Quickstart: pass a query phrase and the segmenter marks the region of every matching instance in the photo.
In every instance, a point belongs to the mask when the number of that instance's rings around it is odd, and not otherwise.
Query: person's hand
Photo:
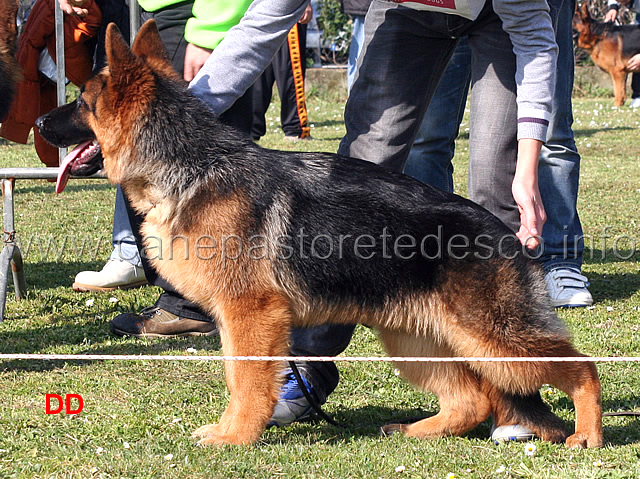
[[[309,3],[306,8],[298,23],[303,24],[307,24],[312,20],[313,16],[313,8],[311,4],[312,3]]]
[[[186,48],[185,54],[184,71],[184,78],[188,83],[195,77],[211,54],[212,50],[189,43]]]
[[[519,230],[516,234],[522,244],[531,249],[537,248],[540,244],[540,237],[544,223],[546,222],[546,215],[537,183],[523,182],[514,180],[512,187],[512,194],[518,206],[521,224]]]
[[[88,10],[82,7],[86,0],[58,0],[61,10],[65,13],[73,16],[84,17],[88,14]]]
[[[636,54],[628,60],[627,67],[628,70],[634,72],[640,70],[640,54]]]
[[[521,139],[518,143],[518,161],[516,171],[512,185],[512,194],[518,206],[521,224],[519,230],[516,234],[522,244],[529,248],[534,249],[540,245],[540,238],[543,226],[546,221],[546,215],[539,189],[537,172],[539,155],[542,142],[531,139]]]
[[[613,22],[616,20],[618,12],[616,9],[609,9],[604,18],[604,22]]]

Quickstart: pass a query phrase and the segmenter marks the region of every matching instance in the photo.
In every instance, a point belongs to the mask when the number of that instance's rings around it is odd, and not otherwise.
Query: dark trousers
[[[289,43],[285,42],[276,54],[271,63],[253,86],[253,124],[251,132],[251,137],[256,140],[263,136],[266,132],[265,114],[271,102],[274,82],[277,86],[281,102],[281,108],[280,113],[282,130],[286,136],[300,137],[303,133],[303,128],[307,128],[306,109],[304,102],[304,90],[297,95],[302,94],[302,105],[297,97],[295,82],[289,47]],[[307,24],[298,24],[298,41],[301,57],[301,61],[303,80],[306,67],[306,38]],[[300,110],[304,107],[304,112]]]
[[[640,97],[640,73],[634,73],[633,72],[631,81],[632,93],[632,99],[634,99]]]
[[[130,36],[129,7],[124,0],[97,0],[97,3],[102,13],[103,17],[100,31],[97,37],[97,41],[94,56],[94,72],[100,71],[106,64],[105,37],[107,25],[112,22],[116,24],[121,32],[126,42],[129,43]]]

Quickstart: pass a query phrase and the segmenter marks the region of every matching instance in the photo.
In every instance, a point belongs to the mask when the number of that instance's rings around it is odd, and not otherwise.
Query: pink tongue
[[[80,144],[73,149],[63,160],[61,166],[60,164],[55,189],[55,193],[61,193],[64,189],[67,183],[70,176],[70,170],[73,163],[80,155],[85,148],[93,142],[88,141]]]

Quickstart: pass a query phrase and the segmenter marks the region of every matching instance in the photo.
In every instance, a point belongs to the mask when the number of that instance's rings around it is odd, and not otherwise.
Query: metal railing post
[[[134,40],[137,33],[140,27],[140,9],[137,0],[129,0],[130,25],[130,45],[133,45]]]
[[[65,61],[64,38],[64,14],[59,5],[58,0],[53,0],[54,6],[55,27],[56,49],[57,90],[57,105],[60,106],[66,104],[66,80]],[[60,164],[67,153],[67,148],[59,148],[59,162]]]

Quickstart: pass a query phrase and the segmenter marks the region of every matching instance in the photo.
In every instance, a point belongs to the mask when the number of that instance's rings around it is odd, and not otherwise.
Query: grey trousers
[[[467,35],[472,52],[472,84],[470,142],[469,196],[499,217],[512,230],[517,231],[520,221],[518,210],[511,191],[517,156],[516,63],[512,45],[489,1],[477,19],[473,21],[452,15],[414,10],[384,0],[374,0],[366,17],[364,46],[358,60],[358,69],[345,110],[346,134],[339,148],[339,154],[368,160],[397,171],[402,171],[410,149],[434,92],[460,37]],[[294,355],[314,355],[337,354],[345,349],[352,337],[354,326],[324,325],[314,329],[297,329],[293,331],[291,350]],[[303,374],[313,385],[322,403],[338,384],[338,371],[332,363],[302,363]]]
[[[511,185],[515,171],[517,153],[516,61],[511,42],[489,1],[475,22],[453,15],[414,10],[383,0],[374,0],[366,17],[364,47],[359,59],[358,71],[345,110],[346,135],[340,145],[340,153],[374,162],[401,172],[428,105],[460,37],[467,35],[472,53],[472,79],[470,136],[469,197],[496,215],[516,232],[520,221],[518,210],[511,192]]]

